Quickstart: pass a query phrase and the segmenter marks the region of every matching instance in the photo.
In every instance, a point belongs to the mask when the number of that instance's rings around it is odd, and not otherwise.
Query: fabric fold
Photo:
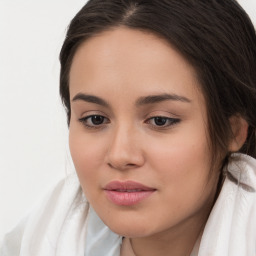
[[[252,256],[256,255],[256,197],[255,193],[256,183],[256,160],[248,156],[240,154],[233,154],[232,159],[227,168],[227,175],[220,194],[214,206],[206,224],[200,246],[199,256],[207,256],[205,255],[217,256],[221,255],[226,256]],[[228,173],[234,178],[230,179]]]
[[[119,256],[120,254],[120,250],[122,242],[122,237],[116,234],[109,229],[102,221],[95,212],[91,206],[89,211],[88,218],[88,222],[86,242],[86,246],[85,255],[96,256],[102,255],[107,256]]]

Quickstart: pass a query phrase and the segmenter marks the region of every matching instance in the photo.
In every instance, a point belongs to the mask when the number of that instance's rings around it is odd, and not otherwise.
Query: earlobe
[[[248,131],[248,124],[246,120],[239,115],[232,115],[229,120],[232,132],[232,137],[229,143],[229,148],[228,148],[230,152],[237,152],[242,147],[246,140]]]

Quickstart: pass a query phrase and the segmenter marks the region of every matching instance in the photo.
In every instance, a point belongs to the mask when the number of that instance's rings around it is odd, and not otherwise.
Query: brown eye
[[[161,117],[155,117],[154,119],[155,125],[160,126],[164,126],[168,120],[167,118]]]
[[[91,118],[91,123],[94,125],[99,125],[103,123],[104,121],[104,117],[102,116],[97,115],[89,117]]]
[[[146,122],[147,123],[154,127],[165,128],[169,127],[178,123],[181,121],[180,119],[167,117],[161,116],[157,116],[149,118]]]
[[[109,121],[106,117],[99,115],[91,115],[89,116],[84,117],[80,119],[79,118],[79,123],[80,122],[85,126],[89,128],[94,128],[103,127],[101,126],[107,123],[109,123]]]

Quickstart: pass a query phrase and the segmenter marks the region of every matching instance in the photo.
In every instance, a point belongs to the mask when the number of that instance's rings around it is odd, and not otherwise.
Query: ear
[[[232,132],[232,137],[230,143],[229,141],[229,146],[228,148],[230,152],[237,152],[242,147],[246,140],[248,131],[248,124],[246,120],[239,115],[232,115],[229,120]]]

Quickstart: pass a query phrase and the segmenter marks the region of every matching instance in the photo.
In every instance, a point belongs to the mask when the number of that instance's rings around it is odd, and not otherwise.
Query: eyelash
[[[86,128],[91,129],[98,129],[102,128],[102,125],[104,125],[108,123],[109,123],[109,119],[108,119],[105,117],[101,115],[90,115],[79,119],[79,123],[80,121]],[[93,120],[89,121],[92,123],[90,124],[88,124],[88,120],[89,120],[93,118],[94,117],[99,118],[103,118],[103,123],[101,123],[98,125],[93,124],[92,121]],[[104,121],[105,119],[105,123]]]
[[[150,125],[153,129],[166,129],[179,123],[181,120],[177,118],[173,118],[162,116],[154,116],[149,118],[144,122]],[[90,115],[79,119],[79,123],[80,121],[86,128],[91,129],[100,129],[104,127],[104,125],[110,122],[109,119],[101,115]],[[93,124],[92,118],[103,118],[102,123],[97,124]],[[163,119],[164,123],[163,125],[157,125],[156,123],[157,119]],[[153,120],[155,124],[149,123]],[[88,124],[89,119],[91,124]]]
[[[155,129],[168,129],[168,128],[177,124],[181,121],[181,120],[177,118],[173,118],[162,116],[153,116],[155,117],[151,117],[144,122],[147,123],[153,127]],[[165,120],[163,125],[156,125],[156,121],[157,119],[161,119]],[[149,122],[154,121],[155,124],[152,124]]]

